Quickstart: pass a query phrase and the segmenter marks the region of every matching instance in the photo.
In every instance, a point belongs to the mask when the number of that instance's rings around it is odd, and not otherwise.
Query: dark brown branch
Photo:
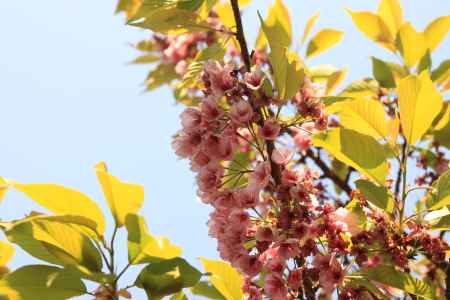
[[[241,51],[241,56],[247,72],[251,70],[251,60],[248,49],[247,45],[244,31],[239,7],[238,0],[230,0],[233,12],[236,25],[236,37],[239,43]],[[275,148],[273,141],[266,141],[266,148],[268,156],[268,159],[271,165],[271,174],[277,186],[281,183],[281,172],[280,168],[277,164],[272,161],[271,157],[273,152]],[[253,107],[254,111],[262,115],[258,111],[257,107],[254,106],[252,101],[250,101]],[[261,118],[261,122],[257,125],[263,126],[263,118]],[[272,115],[274,113],[269,113]]]
[[[310,149],[306,151],[306,156],[313,160],[316,165],[320,168],[323,173],[323,175],[327,178],[331,180],[349,196],[350,196],[352,190],[348,184],[348,182],[342,179],[329,168],[325,162]]]

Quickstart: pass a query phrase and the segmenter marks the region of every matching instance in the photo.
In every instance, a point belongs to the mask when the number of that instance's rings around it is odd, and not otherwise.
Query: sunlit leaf
[[[394,37],[385,21],[379,16],[370,12],[354,12],[348,9],[346,10],[351,16],[354,23],[357,27],[365,36],[391,51],[395,51]]]
[[[3,267],[8,265],[8,264],[11,260],[15,252],[15,251],[14,247],[10,244],[6,242],[2,241],[0,241],[0,267]]]
[[[417,68],[417,73],[420,73],[426,70],[429,72],[430,71],[431,71],[432,64],[432,60],[430,51],[427,48],[427,50],[423,56],[420,60],[418,65]]]
[[[199,14],[191,10],[175,8],[165,8],[163,7],[158,9],[150,10],[143,4],[141,7],[133,18],[129,23],[130,25],[146,29],[165,34],[174,33],[179,34],[188,32],[203,31],[207,30],[210,28],[207,22],[201,18]],[[144,8],[146,12],[141,12]]]
[[[393,213],[394,209],[395,202],[393,197],[389,191],[386,187],[379,186],[367,180],[360,179],[355,181],[355,186],[359,189],[369,202],[370,202],[381,209],[389,213]]]
[[[304,31],[302,37],[300,41],[300,45],[303,45],[310,33],[312,29],[320,15],[320,13],[318,12],[316,13],[310,17],[309,17],[305,26]]]
[[[170,297],[170,300],[188,300],[188,299],[183,291],[181,291],[177,293]]]
[[[370,99],[354,99],[356,100],[345,101],[340,104],[340,113],[339,111],[341,125],[345,128],[354,130],[360,133],[368,135],[378,140],[381,139],[385,139],[388,134],[386,115],[383,105],[379,101]]]
[[[402,290],[408,293],[416,295],[422,297],[426,299],[435,299],[436,295],[435,296],[436,287],[428,284],[424,282],[417,279],[411,275],[405,272],[401,272],[396,270],[391,266],[380,265],[380,266],[373,268],[369,268],[363,272],[363,276],[371,280],[397,288]]]
[[[51,266],[41,265],[29,265],[18,269],[0,281],[0,286],[10,288],[16,292],[21,300],[41,300],[45,299],[58,300],[64,300],[85,294],[86,292],[86,288],[80,277],[70,271]],[[0,288],[0,294],[2,291]]]
[[[425,38],[423,34],[415,30],[411,23],[407,22],[402,25],[399,31],[397,44],[400,51],[404,59],[406,66],[411,67],[417,64],[422,57],[426,54],[427,48]]]
[[[260,33],[257,39],[256,44],[256,48],[263,48],[267,43],[267,39],[273,38],[276,36],[277,42],[276,40],[277,45],[280,49],[289,48],[292,42],[292,26],[289,11],[287,7],[284,4],[282,0],[275,0],[275,3],[269,7],[268,15],[264,23],[266,25],[266,29],[262,28],[265,34]],[[274,45],[269,39],[269,44],[271,47],[272,51],[274,51],[273,47]],[[267,35],[271,35],[271,37],[267,37]],[[260,23],[263,23],[262,19]],[[268,32],[272,32],[269,34]]]
[[[345,97],[359,98],[362,97],[371,97],[376,96],[379,92],[379,85],[377,81],[369,78],[366,79],[358,80],[357,80],[350,83],[338,96]]]
[[[433,195],[429,204],[430,207],[429,210],[438,209],[445,206],[450,205],[450,171],[447,171],[438,178],[434,184],[434,187],[437,193]]]
[[[430,78],[428,72],[424,71],[419,76],[411,75],[399,81],[398,88],[398,99],[400,110],[400,119],[403,131],[408,143],[412,145],[423,136],[430,127],[434,119],[440,112],[443,104],[442,95],[438,92]]]
[[[436,49],[448,33],[450,29],[450,15],[440,17],[432,21],[426,28],[423,33],[429,49],[434,50]]]
[[[161,57],[157,55],[147,54],[149,55],[140,56],[135,59],[130,63],[133,64],[146,64],[153,63],[160,60],[161,58]]]
[[[116,8],[116,13],[125,12],[127,19],[131,19],[136,13],[141,5],[143,1],[141,0],[119,0],[118,4]]]
[[[127,183],[120,180],[108,172],[106,164],[104,162],[100,162],[95,167],[96,174],[103,191],[106,200],[118,227],[123,226],[127,215],[137,213],[141,207],[144,199],[144,189],[142,185],[131,183]]]
[[[94,272],[100,272],[102,267],[102,262],[100,254],[88,237],[75,227],[56,218],[41,218],[38,216],[24,219],[16,222],[4,228],[5,233],[9,241],[19,246],[25,251],[37,258],[55,264],[66,266],[74,266],[81,269],[80,271],[89,273]]]
[[[183,259],[181,258],[174,258],[174,259],[162,261],[163,262],[149,264],[141,271],[136,281],[137,286],[144,289],[147,294],[149,300],[161,299],[165,296],[177,293],[186,287],[190,287],[195,286],[200,279],[202,274]]]
[[[347,74],[347,68],[343,68],[345,69],[338,70],[334,72],[328,77],[325,94],[328,95],[332,94],[335,90],[342,82],[345,78]]]
[[[202,263],[204,267],[205,272],[211,273],[209,280],[218,291],[224,296],[226,300],[239,300],[243,299],[243,292],[241,288],[243,283],[243,277],[228,263],[223,261],[211,260],[204,258],[199,258]]]
[[[8,189],[8,184],[6,180],[4,178],[0,177],[0,203],[1,203],[4,197],[4,196]]]
[[[385,185],[385,180],[388,172],[388,168],[385,151],[382,145],[376,142],[376,140],[369,136],[361,134],[353,130],[336,128],[316,135],[313,138],[313,142],[314,146],[324,148],[333,156],[340,161],[353,167],[363,174],[374,180],[381,185]]]
[[[51,183],[45,184],[31,184],[13,183],[12,186],[16,189],[26,194],[28,197],[55,214],[74,215],[85,217],[97,223],[97,230],[99,235],[103,235],[105,227],[105,220],[102,212],[97,204],[86,195],[74,189]]]
[[[150,71],[148,75],[145,83],[148,91],[149,90],[150,91],[155,89],[159,87],[164,84],[168,84],[179,77],[179,76],[175,71],[175,66],[172,64],[159,64],[157,67]]]
[[[400,2],[399,0],[381,0],[378,9],[378,14],[384,21],[389,28],[392,34],[395,36],[403,22],[403,13]]]
[[[129,262],[132,264],[137,264],[158,261],[162,259],[171,259],[181,255],[182,251],[180,247],[171,244],[167,237],[155,237],[150,234],[148,230],[143,217],[133,214],[129,214],[126,219],[126,227],[128,231],[128,248]]]
[[[266,25],[259,15],[264,33],[269,43],[271,50],[269,57],[273,69],[275,85],[278,91],[278,95],[281,100],[285,100],[294,96],[297,92],[304,78],[303,64],[295,53],[289,51],[286,47],[287,40],[283,36],[282,32],[286,30],[283,28],[281,23],[277,22],[272,25]]]
[[[306,53],[306,57],[310,58],[319,54],[339,43],[342,38],[344,33],[342,31],[338,31],[333,29],[323,29],[316,34],[310,41],[308,45]]]
[[[394,88],[396,86],[395,82],[395,78],[392,70],[388,63],[387,63],[382,60],[375,58],[377,57],[372,57],[372,67],[374,78],[379,82],[382,87],[390,88]]]

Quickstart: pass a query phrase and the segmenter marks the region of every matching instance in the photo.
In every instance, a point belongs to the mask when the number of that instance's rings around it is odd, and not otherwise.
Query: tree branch
[[[239,7],[238,0],[230,0],[231,5],[236,25],[236,37],[239,43],[241,51],[241,56],[245,66],[247,72],[251,71],[251,60],[248,49],[247,45],[244,31]],[[272,161],[271,157],[273,152],[275,148],[273,141],[266,141],[266,148],[268,156],[269,161],[271,166],[271,173],[272,177],[277,185],[281,184],[281,169],[277,164]],[[251,100],[249,104],[252,104],[253,110],[257,113],[262,117],[262,115],[255,106]],[[263,118],[262,118],[258,125],[263,126]],[[270,116],[274,113],[270,111]]]
[[[313,160],[316,165],[320,168],[323,173],[325,177],[331,180],[349,196],[350,196],[352,190],[348,184],[348,182],[343,180],[328,167],[325,162],[310,149],[308,149],[306,153],[306,156]]]

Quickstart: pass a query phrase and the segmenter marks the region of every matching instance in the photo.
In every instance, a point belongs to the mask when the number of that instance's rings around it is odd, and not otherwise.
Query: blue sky
[[[0,176],[24,182],[56,182],[79,189],[98,201],[106,209],[105,203],[93,170],[94,163],[106,160],[112,173],[126,180],[143,184],[146,191],[146,202],[141,212],[145,217],[152,233],[171,237],[172,241],[184,247],[184,256],[198,266],[196,256],[217,257],[215,242],[208,237],[206,224],[209,208],[197,201],[193,174],[189,170],[187,162],[178,160],[170,148],[171,137],[179,127],[178,117],[183,108],[175,105],[169,90],[164,88],[151,93],[142,93],[142,83],[148,67],[126,65],[137,53],[128,45],[148,35],[144,31],[125,26],[123,16],[113,16],[116,0],[98,1],[64,1],[48,0],[44,1],[5,1],[2,5],[3,16],[0,20],[0,35],[2,39],[0,54],[0,101],[1,107]],[[294,32],[299,37],[308,16],[320,10],[321,16],[315,28],[332,27],[345,31],[344,39],[338,46],[312,60],[312,64],[329,63],[339,67],[349,66],[348,80],[357,79],[371,73],[369,55],[393,59],[386,51],[368,41],[353,26],[343,7],[350,7],[356,10],[375,10],[378,1],[343,0],[339,1],[323,0],[286,0],[293,16]],[[411,1],[403,0],[406,18],[421,30],[435,17],[450,13],[450,0]],[[31,209],[40,209],[18,193],[10,191],[1,207],[1,219],[20,218]],[[256,8],[264,12],[269,0],[255,0],[255,4],[244,14],[244,23],[252,42],[256,35]],[[448,37],[436,52],[435,67],[450,51],[450,45]],[[34,261],[18,250],[12,268]],[[123,259],[118,261],[123,265],[126,261],[125,236],[121,234],[118,243]],[[128,284],[132,275],[125,277],[123,283]],[[143,295],[137,292],[134,299],[143,299]]]

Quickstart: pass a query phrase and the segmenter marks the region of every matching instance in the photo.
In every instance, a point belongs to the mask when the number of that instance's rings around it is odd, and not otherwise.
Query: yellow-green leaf
[[[353,130],[339,128],[335,128],[315,135],[313,138],[313,142],[314,146],[324,148],[334,157],[344,163],[353,167],[361,173],[367,176],[381,185],[384,186],[388,170],[387,159],[384,147],[371,137],[367,135],[361,134]]]
[[[138,10],[142,3],[142,0],[119,0],[118,4],[116,8],[116,13],[125,12],[127,19],[131,19],[135,14]]]
[[[278,91],[278,97],[282,100],[288,99],[294,96],[298,91],[304,78],[303,64],[297,54],[291,52],[284,46],[286,42],[280,33],[285,31],[284,30],[278,21],[276,24],[270,26],[266,25],[260,16],[262,27],[265,35],[269,43],[271,50],[269,57],[273,69],[275,85]]]
[[[450,205],[450,171],[447,171],[439,177],[434,185],[435,191],[436,189],[436,194],[431,196],[431,202],[429,203],[430,209],[431,210],[438,209],[442,207]]]
[[[332,94],[339,85],[345,78],[347,74],[347,68],[343,68],[345,69],[338,70],[334,72],[328,77],[327,81],[325,94],[328,95]]]
[[[163,259],[171,259],[181,255],[182,251],[180,247],[174,245],[165,237],[155,237],[150,234],[148,230],[143,217],[133,214],[129,214],[126,219],[126,227],[128,231],[128,248],[129,262],[132,264],[136,264],[154,262]]]
[[[17,298],[9,298],[9,300],[17,299],[24,300],[64,300],[83,295],[86,293],[86,288],[80,277],[75,273],[71,271],[51,266],[41,265],[28,265],[20,268],[10,274],[0,281],[0,294],[5,293],[10,297],[10,295],[17,296]]]
[[[182,258],[177,257],[177,258],[149,264],[141,271],[136,281],[136,286],[145,290],[149,300],[157,300],[161,299],[165,296],[180,292],[183,288],[195,286],[199,281],[202,275],[200,271],[199,271]]]
[[[218,291],[224,296],[226,300],[242,300],[243,298],[242,283],[243,285],[243,277],[239,274],[237,270],[232,267],[229,263],[222,261],[206,259],[207,258],[199,258],[202,263],[204,267],[205,272],[211,273],[209,280]]]
[[[398,47],[404,59],[406,66],[411,67],[417,64],[422,57],[426,54],[427,47],[424,35],[420,32],[417,32],[410,22],[408,22],[403,24],[399,30],[398,41]]]
[[[395,204],[394,198],[387,188],[382,186],[378,186],[370,181],[362,179],[359,179],[355,181],[356,188],[357,187],[367,199],[371,203],[389,213],[393,213]]]
[[[374,268],[368,268],[364,271],[362,275],[367,278],[374,281],[378,282],[400,289],[408,293],[413,294],[426,299],[436,299],[436,292],[437,288],[433,285],[419,280],[411,275],[405,272],[401,272],[396,270],[393,266],[381,265]]]
[[[303,45],[312,29],[320,15],[320,13],[318,12],[316,13],[310,17],[309,17],[305,26],[304,30],[300,43],[300,45]]]
[[[392,34],[395,36],[403,22],[403,13],[400,2],[399,0],[381,0],[378,9],[378,14],[384,21],[389,28]]]
[[[378,101],[370,99],[357,99],[348,101],[339,103],[340,109],[340,122],[344,128],[351,129],[363,134],[369,135],[370,136],[377,140],[381,139],[385,139],[388,134],[386,115],[383,105]]]
[[[342,38],[344,33],[342,31],[338,31],[333,29],[323,29],[316,34],[311,40],[308,45],[306,55],[309,58],[317,55],[323,52],[337,44]]]
[[[282,0],[276,0],[274,4],[269,7],[267,19],[264,22],[265,25],[273,31],[273,35],[277,37],[277,45],[280,49],[284,49],[285,47],[289,47],[292,41],[292,26],[290,17],[288,9],[284,4]],[[268,30],[264,29],[265,35],[260,32],[257,39],[256,44],[256,48],[263,48],[267,43],[267,31]],[[275,46],[269,42],[271,48]]]
[[[423,33],[429,49],[431,50],[435,50],[445,37],[448,33],[450,29],[450,15],[440,17],[431,22],[426,28]]]
[[[390,65],[387,63],[375,57],[372,57],[372,66],[373,74],[375,78],[380,84],[382,86],[388,88],[394,88],[395,86],[395,77]]]
[[[141,207],[144,199],[144,189],[142,185],[131,183],[126,183],[120,180],[116,177],[112,175],[107,171],[107,167],[104,162],[100,162],[95,167],[96,174],[103,191],[106,200],[109,206],[118,227],[124,226],[126,215],[137,213]]]
[[[11,225],[4,228],[5,233],[9,241],[16,244],[31,255],[39,259],[63,266],[72,266],[87,274],[94,272],[100,272],[102,267],[102,262],[100,254],[96,248],[86,235],[75,226],[56,219],[46,218],[41,218],[38,216],[24,219],[16,222]]]
[[[354,12],[348,9],[347,8],[347,12],[351,15],[353,22],[357,27],[365,36],[391,51],[395,51],[394,37],[385,21],[379,16],[370,12],[362,11],[364,12]]]
[[[12,186],[16,189],[22,192],[37,203],[55,214],[62,214],[82,216],[94,221],[97,225],[97,230],[99,235],[103,235],[105,227],[105,220],[102,212],[98,205],[94,201],[84,194],[74,189],[51,183],[45,184],[32,184],[12,183]]]
[[[10,244],[6,242],[2,241],[0,241],[0,267],[5,267],[11,260],[15,252],[15,251],[14,247]]]
[[[443,103],[442,96],[437,90],[430,78],[428,72],[424,71],[419,76],[411,75],[399,81],[398,88],[398,99],[400,110],[400,119],[404,135],[411,146],[413,144],[423,136],[430,127],[434,119],[440,113]]]

